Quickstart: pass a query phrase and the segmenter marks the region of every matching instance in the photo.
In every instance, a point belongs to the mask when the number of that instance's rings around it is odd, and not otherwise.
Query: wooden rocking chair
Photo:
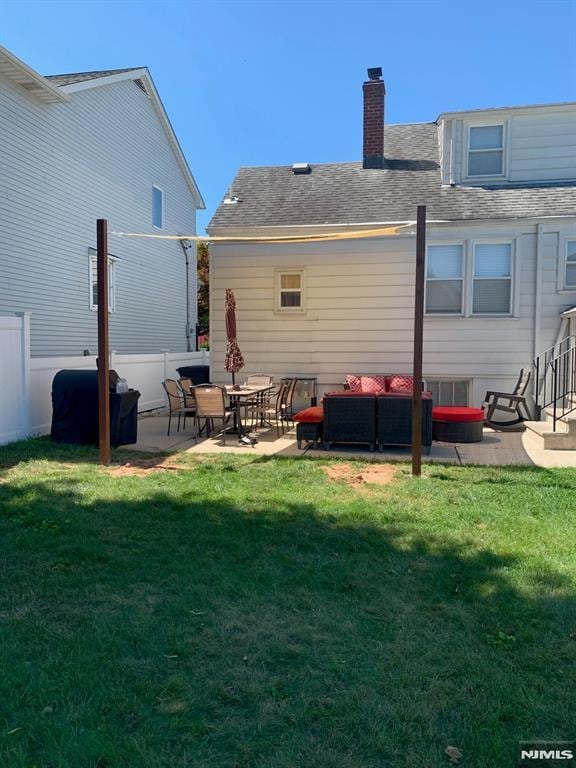
[[[532,418],[525,394],[527,388],[531,378],[531,372],[521,369],[519,377],[512,393],[506,393],[491,391],[487,391],[484,400],[483,407],[485,411],[485,424],[497,430],[514,430],[523,429],[523,422]],[[515,418],[504,421],[497,421],[493,418],[495,411],[513,414]]]

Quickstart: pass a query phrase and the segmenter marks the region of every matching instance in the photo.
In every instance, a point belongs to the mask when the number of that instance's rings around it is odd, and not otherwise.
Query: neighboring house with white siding
[[[196,210],[205,206],[147,68],[137,68],[42,77],[8,51],[0,47],[0,313],[31,311],[31,351],[33,356],[76,356],[97,349],[95,263],[96,219],[108,219],[109,231],[195,234]],[[193,331],[197,318],[195,256],[187,259],[180,241],[116,237],[110,233],[110,347],[120,353],[179,352],[194,347]]]
[[[424,345],[424,376],[438,403],[479,405],[487,388],[510,392],[522,368],[529,367],[534,357],[568,333],[568,317],[561,314],[576,305],[576,103],[490,109],[441,114],[434,123],[384,126],[384,85],[377,70],[364,85],[364,160],[359,162],[240,169],[207,229],[212,237],[258,238],[309,235],[400,226],[396,236],[314,242],[214,242],[211,246],[211,355],[213,380],[224,379],[225,326],[223,308],[225,288],[232,288],[236,294],[238,337],[248,373],[262,371],[281,377],[290,375],[317,376],[321,392],[340,385],[346,374],[409,373],[412,367],[415,258],[416,205],[427,205],[427,270]]]

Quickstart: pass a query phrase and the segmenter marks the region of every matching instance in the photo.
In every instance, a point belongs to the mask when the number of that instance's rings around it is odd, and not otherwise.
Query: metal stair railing
[[[552,406],[553,431],[556,431],[558,420],[576,410],[576,336],[571,335],[541,353],[534,361],[535,382],[534,393],[537,417],[539,418],[543,409]]]

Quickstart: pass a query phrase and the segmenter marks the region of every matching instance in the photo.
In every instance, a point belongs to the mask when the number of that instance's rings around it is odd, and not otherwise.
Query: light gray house
[[[384,85],[377,71],[364,85],[364,159],[360,162],[241,168],[207,228],[211,236],[257,238],[261,241],[214,242],[211,248],[211,353],[214,378],[224,377],[225,326],[222,308],[225,287],[235,289],[238,333],[247,371],[266,371],[278,377],[291,375],[318,376],[321,392],[339,386],[346,374],[407,373],[412,367],[415,255],[415,217],[417,204],[427,205],[428,230],[424,370],[427,385],[438,403],[480,405],[486,390],[511,391],[521,368],[529,368],[534,357],[569,334],[569,311],[576,303],[576,104],[570,103],[444,113],[431,123],[384,126]],[[359,232],[381,227],[398,227],[396,236],[294,243],[262,241],[267,237]]]
[[[31,311],[31,350],[33,356],[70,356],[97,351],[95,257],[97,217],[109,219],[109,230],[155,234],[195,233],[196,211],[205,205],[146,67],[42,77],[8,51],[0,47],[0,313]],[[196,280],[195,255],[188,259],[180,241],[120,238],[110,235],[110,346],[121,354],[187,350],[196,320]]]

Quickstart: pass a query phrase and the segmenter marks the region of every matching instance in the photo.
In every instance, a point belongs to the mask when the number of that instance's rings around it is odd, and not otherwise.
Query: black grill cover
[[[209,366],[203,365],[196,365],[194,366],[186,366],[178,368],[177,370],[181,378],[190,378],[194,386],[210,382],[209,373]]]
[[[52,418],[51,439],[56,442],[91,444],[98,445],[99,440],[98,417],[98,370],[62,370],[55,375],[52,386]],[[140,392],[133,390],[121,393],[110,393],[110,411],[111,445],[116,446],[137,443],[137,408]]]

